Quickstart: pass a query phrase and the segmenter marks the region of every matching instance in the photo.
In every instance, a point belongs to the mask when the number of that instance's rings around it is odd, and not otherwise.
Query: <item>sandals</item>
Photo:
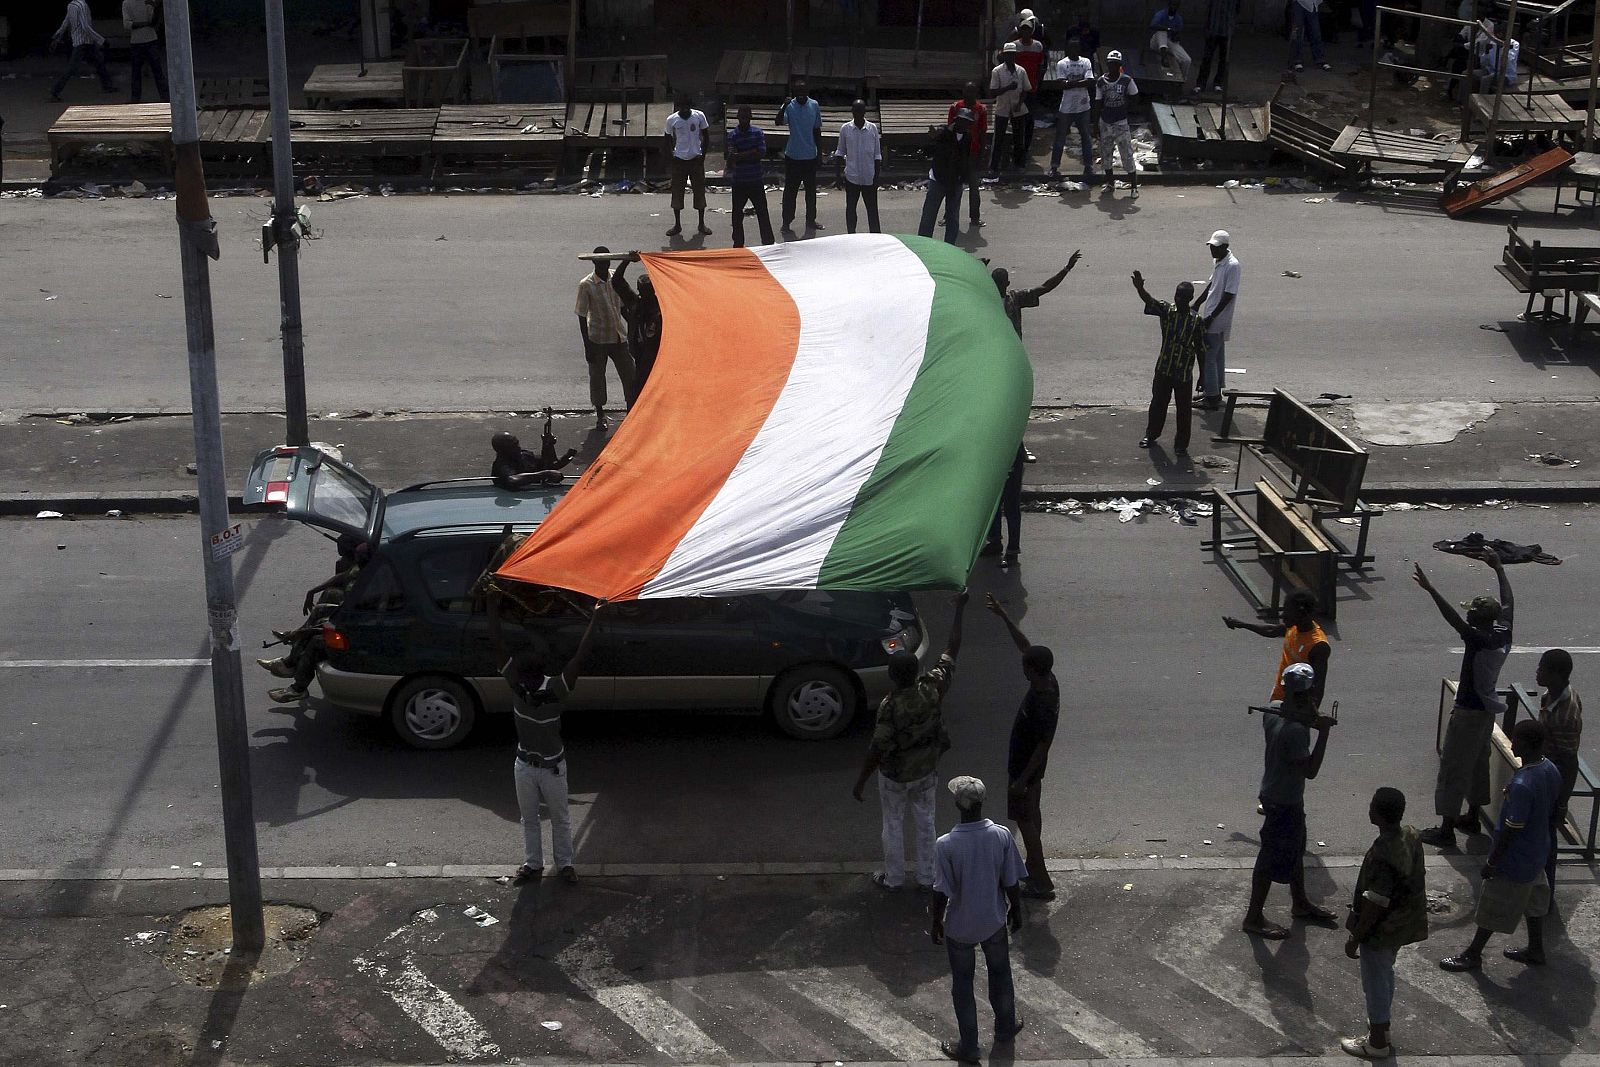
[[[1248,934],[1270,940],[1283,940],[1288,938],[1290,932],[1285,928],[1263,920],[1259,922],[1252,922],[1247,920],[1242,924],[1241,929]]]

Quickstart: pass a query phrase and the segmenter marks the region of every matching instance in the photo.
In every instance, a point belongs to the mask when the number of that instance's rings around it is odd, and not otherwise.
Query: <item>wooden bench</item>
[[[1284,87],[1280,85],[1264,109],[1267,138],[1275,148],[1335,177],[1349,177],[1355,172],[1355,166],[1349,158],[1333,151],[1339,136],[1339,131],[1295,111],[1279,100]]]
[[[292,143],[296,162],[318,160],[325,164],[347,164],[352,160],[369,161],[381,158],[415,160],[417,172],[426,174],[430,170],[434,136],[440,112],[437,108],[422,109],[380,109],[333,111],[313,111],[291,110]]]
[[[1560,96],[1552,94],[1530,96],[1508,88],[1500,97],[1498,113],[1492,126],[1497,135],[1541,133],[1574,133],[1583,126],[1586,113],[1569,105]],[[1495,115],[1495,96],[1491,93],[1472,94],[1469,110],[1477,125],[1487,130],[1491,114]]]
[[[1475,147],[1454,140],[1442,141],[1352,124],[1345,127],[1329,150],[1332,155],[1347,161],[1353,173],[1367,174],[1374,163],[1413,168],[1450,177],[1460,172],[1471,159]]]
[[[1359,498],[1368,456],[1365,450],[1314,411],[1281,389],[1268,393],[1229,391],[1217,443],[1239,445],[1239,459],[1233,489],[1214,489],[1213,536],[1206,546],[1241,584],[1264,613],[1276,610],[1284,587],[1309,589],[1317,598],[1321,610],[1331,617],[1336,616],[1336,581],[1339,567],[1361,572],[1375,558],[1367,552],[1370,521],[1378,512]],[[1265,423],[1259,437],[1234,433],[1240,399],[1269,401]],[[1267,567],[1273,585],[1265,595],[1252,583],[1231,550],[1256,542],[1257,560]],[[1224,538],[1217,514],[1225,511],[1236,518],[1254,500],[1253,524],[1243,534]],[[1246,454],[1258,463],[1263,476],[1247,489],[1242,484]],[[1357,527],[1353,546],[1345,541],[1348,522]]]
[[[564,145],[566,105],[562,104],[471,104],[441,106],[431,146],[436,178],[453,176],[457,166],[469,174],[491,169],[502,172],[547,174],[559,165]]]
[[[511,2],[474,5],[467,12],[468,36],[473,46],[479,48],[495,38],[522,41],[525,48],[532,42],[538,41],[542,49],[563,50],[572,27],[572,14],[569,4],[545,2],[541,0]]]
[[[1517,220],[1513,219],[1507,228],[1507,241],[1502,254],[1502,262],[1494,267],[1518,292],[1528,294],[1527,306],[1520,317],[1525,321],[1569,321],[1571,314],[1571,301],[1573,292],[1595,292],[1600,289],[1600,246],[1570,246],[1550,245],[1538,240],[1529,241],[1519,232]],[[1563,311],[1557,312],[1552,307],[1557,295],[1564,299]],[[1543,297],[1544,305],[1540,311],[1534,311],[1534,299]]]
[[[230,77],[224,78],[202,77],[196,79],[196,94],[198,107],[206,108],[268,107],[270,103],[270,88],[268,79],[261,77]]]
[[[172,173],[171,109],[169,105],[160,103],[138,104],[70,105],[47,131],[52,175],[61,173],[78,153],[86,147],[101,144],[119,147],[137,146],[154,149],[162,158],[163,173]]]

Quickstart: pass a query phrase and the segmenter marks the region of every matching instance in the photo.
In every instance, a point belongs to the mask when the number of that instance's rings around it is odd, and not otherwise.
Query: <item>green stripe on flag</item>
[[[904,244],[922,261],[935,283],[924,359],[873,472],[862,486],[820,569],[816,586],[823,589],[961,588],[978,554],[1025,429],[1032,398],[1032,371],[1022,344],[981,261],[955,246],[928,238],[902,237]]]

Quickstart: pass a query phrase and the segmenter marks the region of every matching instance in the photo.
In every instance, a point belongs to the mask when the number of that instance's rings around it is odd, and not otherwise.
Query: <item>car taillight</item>
[[[909,650],[909,644],[903,631],[882,639],[881,644],[885,652],[891,654]]]
[[[331,624],[324,623],[322,631],[325,646],[328,651],[349,651],[349,639]]]
[[[289,485],[289,481],[274,481],[266,483],[264,499],[264,503],[287,503]]]

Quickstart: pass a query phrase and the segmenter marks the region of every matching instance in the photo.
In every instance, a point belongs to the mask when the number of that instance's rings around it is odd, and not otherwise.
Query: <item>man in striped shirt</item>
[[[52,86],[50,96],[51,102],[60,102],[62,92],[68,81],[76,76],[86,61],[93,64],[105,93],[116,92],[116,87],[107,68],[104,53],[105,38],[94,29],[87,0],[70,0],[62,23],[52,38],[51,48],[58,47],[70,34],[71,52],[67,68]]]
[[[1544,754],[1556,767],[1562,777],[1552,829],[1556,833],[1565,820],[1568,805],[1576,783],[1582,728],[1582,707],[1578,692],[1571,686],[1572,658],[1568,650],[1548,649],[1540,658],[1536,672],[1536,682],[1541,688],[1539,719],[1546,731]],[[1554,840],[1546,864],[1547,879],[1553,893],[1556,858]]]
[[[1167,409],[1171,399],[1176,396],[1177,422],[1174,444],[1177,457],[1187,457],[1192,421],[1191,379],[1194,364],[1204,350],[1204,320],[1193,311],[1194,286],[1190,281],[1181,282],[1176,288],[1173,302],[1158,301],[1146,292],[1141,272],[1135,270],[1132,275],[1133,286],[1145,305],[1145,314],[1158,316],[1161,326],[1161,347],[1152,382],[1152,395],[1144,438],[1139,441],[1139,447],[1148,449],[1158,440],[1164,428]]]

